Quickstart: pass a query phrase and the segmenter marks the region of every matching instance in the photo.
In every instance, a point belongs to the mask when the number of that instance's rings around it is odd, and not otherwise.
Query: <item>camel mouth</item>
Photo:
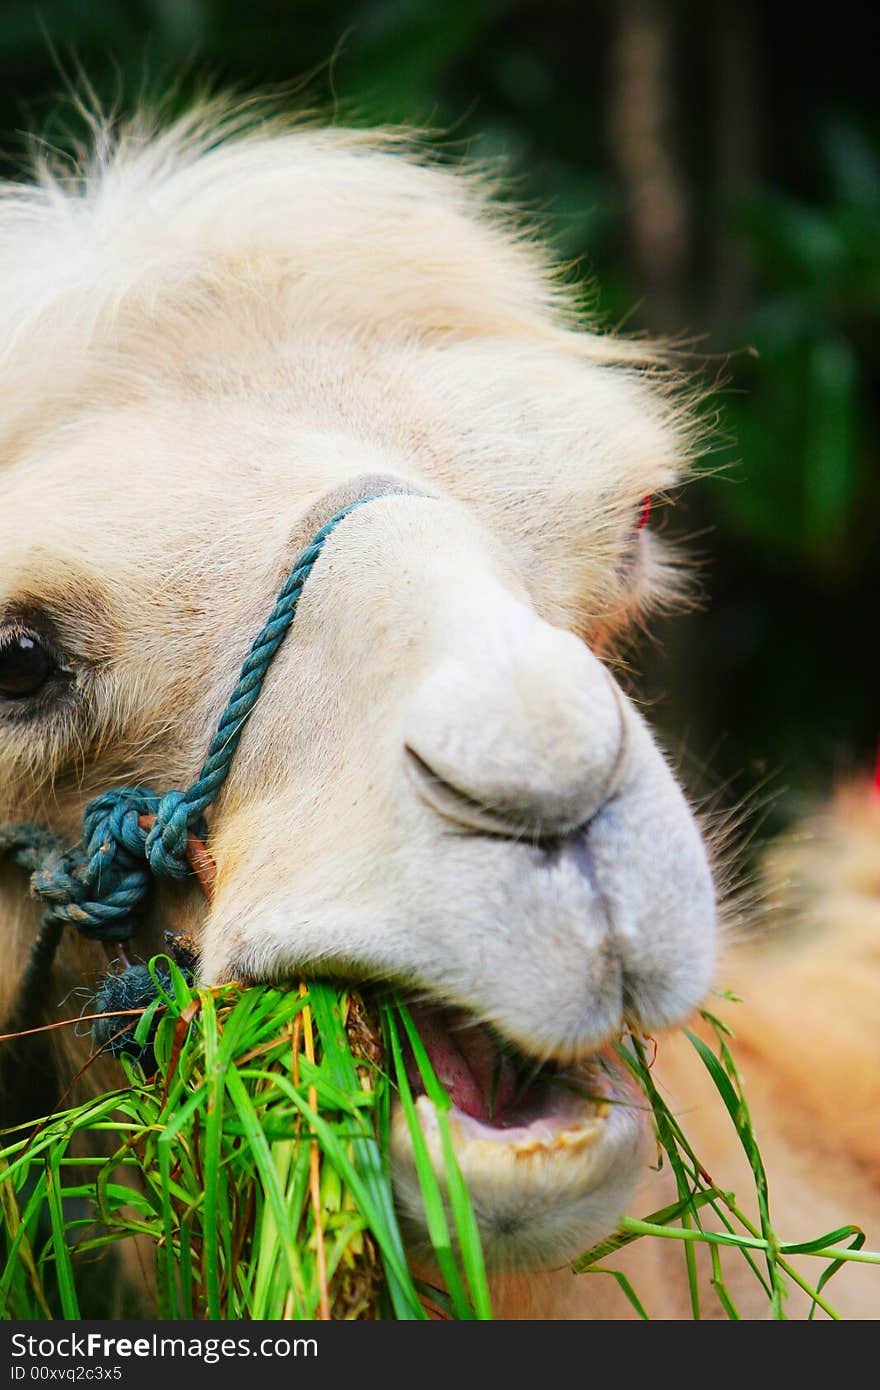
[[[456,1009],[419,1006],[410,1012],[435,1074],[450,1098],[444,1121],[426,1089],[413,1052],[404,1053],[407,1079],[414,1095],[418,1122],[444,1202],[449,1200],[448,1136],[477,1221],[487,1268],[497,1270],[549,1268],[561,1265],[612,1231],[634,1193],[646,1154],[649,1130],[644,1102],[610,1045],[572,1064],[531,1058],[499,1038],[492,1029]],[[391,1149],[395,1194],[404,1234],[414,1258],[430,1271],[434,1261],[410,1126],[402,1103],[392,1106]]]
[[[411,1010],[413,1021],[436,1076],[451,1100],[450,1113],[454,1136],[462,1143],[483,1142],[509,1146],[514,1153],[523,1154],[575,1149],[593,1141],[620,1097],[612,1051],[606,1048],[577,1063],[562,1064],[530,1057],[469,1014],[453,1008],[418,1006]],[[406,1073],[419,1111],[423,1116],[434,1109],[411,1048],[405,1044]]]

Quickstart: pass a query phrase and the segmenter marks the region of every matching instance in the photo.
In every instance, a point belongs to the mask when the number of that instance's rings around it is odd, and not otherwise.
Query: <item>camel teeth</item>
[[[576,1152],[590,1146],[597,1140],[598,1128],[594,1123],[588,1127],[575,1130],[564,1130],[547,1139],[528,1139],[517,1141],[511,1146],[513,1154],[518,1159],[532,1156],[538,1153],[546,1155],[562,1152]]]
[[[483,1138],[469,1131],[467,1123],[454,1115],[449,1118],[454,1142],[465,1149],[477,1147],[488,1155],[499,1156],[506,1152],[518,1160],[525,1160],[538,1156],[548,1157],[554,1154],[574,1154],[596,1142],[612,1108],[607,1101],[596,1106],[595,1114],[583,1125],[550,1133],[532,1135],[506,1141],[502,1138]],[[437,1129],[437,1116],[433,1103],[423,1094],[416,1098],[415,1104],[426,1132],[435,1133]]]

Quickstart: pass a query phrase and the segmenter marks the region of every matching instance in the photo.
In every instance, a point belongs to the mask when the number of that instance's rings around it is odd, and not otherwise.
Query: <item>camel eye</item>
[[[38,694],[58,668],[58,663],[45,641],[36,633],[18,630],[7,634],[0,633],[0,700],[23,700]]]

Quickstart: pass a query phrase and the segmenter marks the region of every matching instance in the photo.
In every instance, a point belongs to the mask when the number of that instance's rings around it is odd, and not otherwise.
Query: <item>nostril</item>
[[[410,745],[406,744],[404,748],[407,772],[419,796],[439,814],[462,827],[482,833],[516,836],[523,833],[523,824],[513,819],[508,807],[504,812],[482,803],[443,776]]]
[[[505,795],[503,800],[484,800],[464,790],[440,772],[409,744],[404,745],[407,773],[421,799],[439,814],[464,829],[511,839],[527,839],[534,844],[557,845],[561,837],[581,828],[581,824],[562,824],[556,816],[542,816],[528,799],[522,800]]]
[[[626,707],[607,672],[578,640],[526,614],[523,631],[507,632],[505,643],[496,629],[489,629],[481,659],[449,659],[437,665],[414,692],[402,732],[407,772],[420,798],[453,823],[480,832],[541,842],[570,833],[591,818],[615,791],[623,770],[626,741]]]

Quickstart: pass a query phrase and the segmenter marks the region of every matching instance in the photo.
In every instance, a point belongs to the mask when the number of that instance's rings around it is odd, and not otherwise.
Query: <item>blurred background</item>
[[[880,732],[877,511],[880,506],[880,116],[877,100],[876,11],[841,0],[827,13],[774,0],[352,0],[39,0],[0,0],[0,132],[5,174],[13,174],[28,129],[56,138],[64,78],[82,70],[103,102],[130,104],[142,93],[174,91],[180,106],[203,78],[246,91],[289,83],[290,103],[317,107],[344,123],[403,122],[430,127],[451,153],[503,157],[512,178],[512,197],[539,218],[603,324],[682,338],[700,356],[706,381],[717,381],[715,442],[702,461],[706,475],[662,523],[702,558],[704,599],[698,612],[656,626],[658,641],[643,651],[644,691],[692,787],[721,790],[727,804],[752,795],[745,827],[772,834],[847,774],[870,765]]]

